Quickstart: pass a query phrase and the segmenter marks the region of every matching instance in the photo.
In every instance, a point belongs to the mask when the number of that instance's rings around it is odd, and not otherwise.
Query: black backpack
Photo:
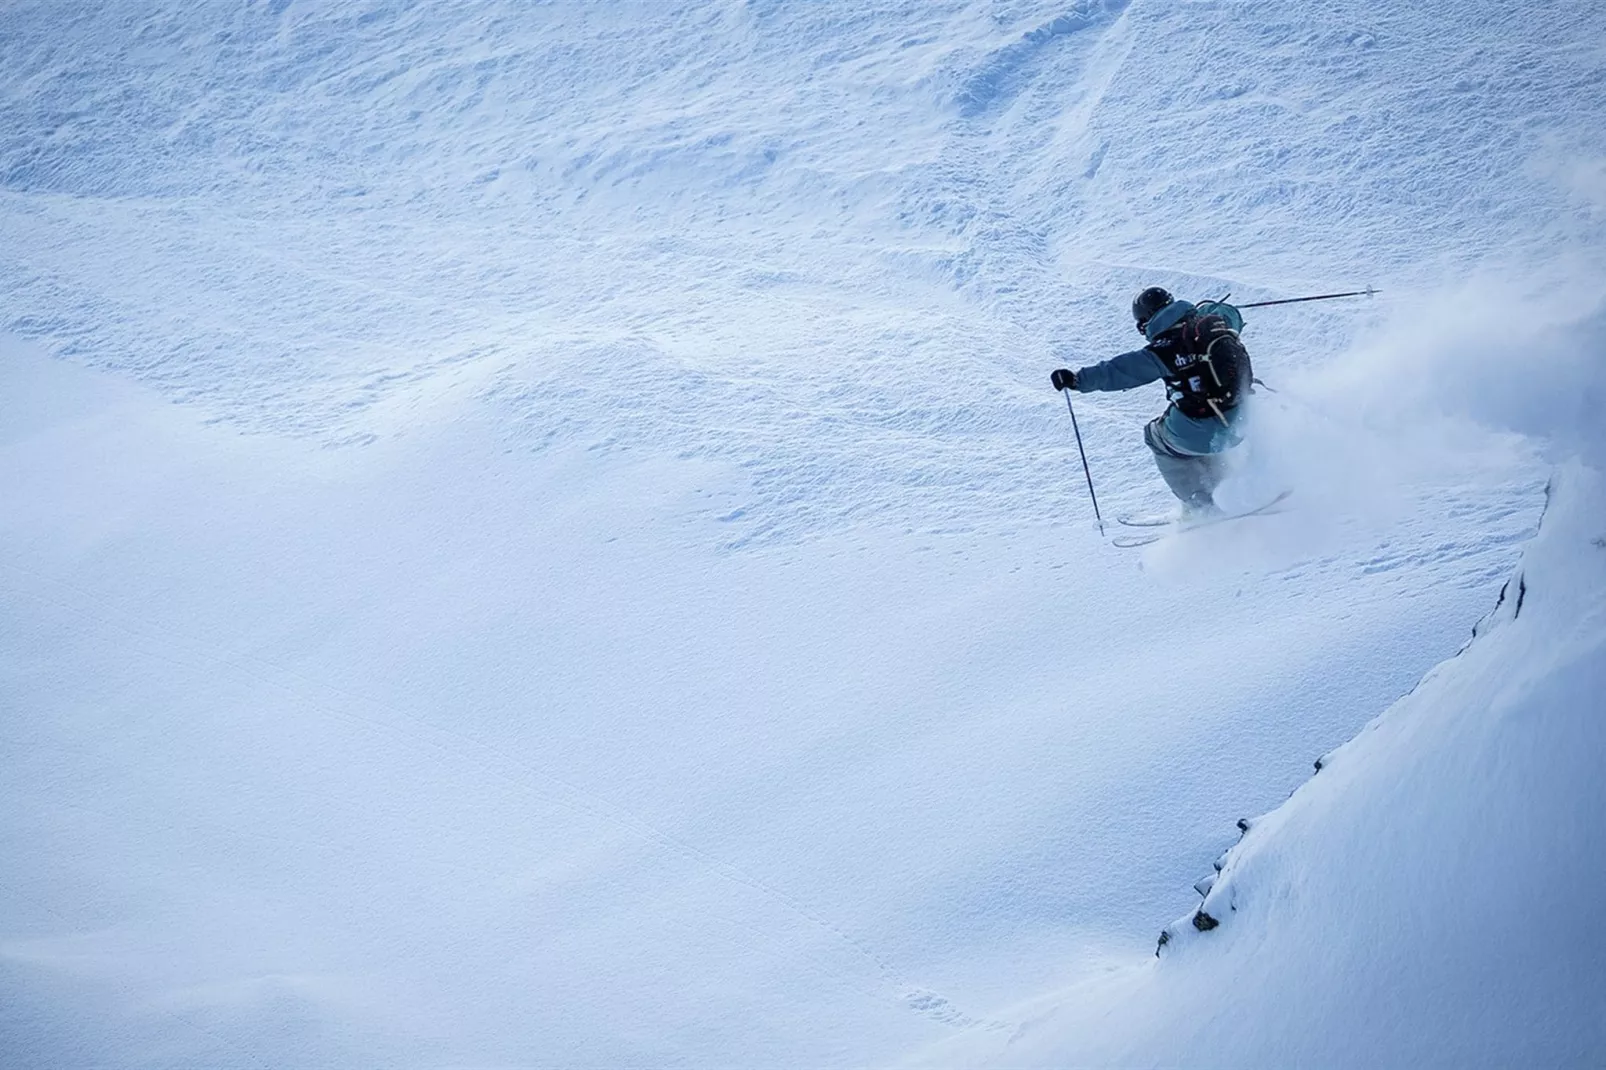
[[[1222,302],[1203,302],[1173,330],[1168,332],[1170,345],[1154,347],[1168,368],[1165,380],[1168,397],[1184,415],[1198,419],[1216,418],[1226,423],[1225,413],[1236,407],[1251,389],[1253,373],[1250,357],[1239,336],[1244,320],[1236,308]]]

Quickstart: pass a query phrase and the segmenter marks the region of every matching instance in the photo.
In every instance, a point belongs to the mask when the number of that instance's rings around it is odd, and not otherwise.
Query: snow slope
[[[1019,1023],[1009,1034],[970,1031],[921,1055],[924,1065],[1117,1066],[1595,1065],[1606,1050],[1606,941],[1592,922],[1606,868],[1606,796],[1597,765],[1606,737],[1601,715],[1606,666],[1606,437],[1592,418],[1569,430],[1569,447],[1581,452],[1558,472],[1539,534],[1467,644],[1354,739],[1319,760],[1317,775],[1272,813],[1243,822],[1244,836],[1202,884],[1200,906],[1165,930],[1156,957],[1018,1007],[1006,1017]],[[1582,380],[1563,384],[1591,402],[1606,400],[1599,343],[1584,343],[1593,360]],[[1551,419],[1565,424],[1566,396],[1546,406]],[[1575,347],[1586,330],[1551,342]]]
[[[53,1],[0,9],[0,726],[0,1051],[8,1062],[66,1065],[855,1065],[889,1062],[937,1041],[1015,1036],[1021,1000],[1143,961],[1244,814],[1268,811],[1309,769],[1459,646],[1539,522],[1558,384],[1588,376],[1564,346],[1530,346],[1531,327],[1570,323],[1598,296],[1604,256],[1601,15],[1577,6],[1094,3],[94,4]],[[1124,304],[1151,282],[1249,299],[1372,282],[1383,298],[1256,316],[1245,337],[1272,385],[1238,495],[1294,482],[1301,509],[1249,529],[1139,555],[1114,551],[1091,525],[1063,407],[1045,373],[1131,344]],[[1156,395],[1077,399],[1105,508],[1147,511],[1164,500],[1137,436]]]

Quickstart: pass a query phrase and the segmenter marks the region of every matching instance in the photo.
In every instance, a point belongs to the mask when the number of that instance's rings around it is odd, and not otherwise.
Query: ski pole
[[[1243,304],[1236,306],[1242,309],[1264,307],[1279,305],[1317,301],[1358,296],[1372,296],[1381,291],[1369,287],[1365,290],[1312,296],[1289,299],[1283,299]]]
[[[1073,431],[1075,435],[1082,464],[1095,514],[1101,535],[1106,534],[1097,502],[1092,480],[1070,395],[1071,391],[1067,388],[1064,392],[1073,424]]]

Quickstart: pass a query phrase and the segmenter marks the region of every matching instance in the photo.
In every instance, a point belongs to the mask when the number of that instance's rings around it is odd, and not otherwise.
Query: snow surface
[[[1583,933],[1599,851],[1599,790],[1581,779],[1600,736],[1566,715],[1599,711],[1599,572],[1586,537],[1600,489],[1582,469],[1564,481],[1524,575],[1545,576],[1532,610],[1490,631],[1247,837],[1216,890],[1241,909],[1152,960],[1156,931],[1198,903],[1190,887],[1238,833],[1464,641],[1537,529],[1553,462],[1590,448],[1606,246],[1606,18],[1591,5],[1164,3],[234,4],[45,2],[0,8],[0,943],[0,1062],[19,1065],[850,1066],[917,1060],[1029,1063],[1346,1061],[1318,1037],[1348,1036],[1372,1062],[1600,1061],[1601,954]],[[1260,312],[1245,332],[1266,394],[1236,498],[1294,485],[1296,510],[1138,552],[1114,550],[1092,525],[1066,414],[1046,375],[1130,346],[1129,295],[1146,284],[1248,301],[1375,284],[1381,297]],[[1105,512],[1151,511],[1166,501],[1138,435],[1158,392],[1076,399]],[[1489,876],[1494,942],[1462,941],[1454,963],[1398,958],[1369,917],[1427,917],[1420,934],[1488,918],[1447,907]],[[1392,785],[1441,753],[1424,785],[1465,784],[1467,803],[1399,824],[1382,848],[1362,834],[1430,795]],[[1564,634],[1571,646],[1503,705],[1475,699]],[[1309,995],[1282,1027],[1231,1009],[1290,989]],[[1305,938],[1321,922],[1356,946],[1313,965]],[[1467,845],[1453,882],[1416,880],[1444,844]],[[1537,783],[1526,824],[1479,821]],[[1424,1046],[1423,1015],[1471,1046]],[[1564,725],[1522,747],[1523,715]],[[1452,749],[1458,709],[1487,733]]]
[[[1606,792],[1597,766],[1606,741],[1601,696],[1606,688],[1606,490],[1599,470],[1571,466],[1560,475],[1542,531],[1473,640],[1359,736],[1323,759],[1319,775],[1269,816],[1246,823],[1245,839],[1227,855],[1196,913],[1170,928],[1156,958],[1015,1009],[1007,1037],[970,1031],[921,1058],[926,1065],[1099,1066],[1209,1065],[1236,1066],[1595,1066],[1606,1049],[1606,936],[1593,921],[1606,871]],[[1217,921],[1199,931],[1194,915]]]

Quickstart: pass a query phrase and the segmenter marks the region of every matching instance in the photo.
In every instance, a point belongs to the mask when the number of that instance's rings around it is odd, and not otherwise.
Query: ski
[[[1129,527],[1143,528],[1152,527],[1166,527],[1178,522],[1179,517],[1173,515],[1145,517],[1123,516],[1118,515],[1116,518],[1119,524]]]
[[[1172,521],[1154,522],[1143,520],[1133,522],[1120,518],[1121,523],[1134,527],[1165,527],[1173,529],[1179,534],[1225,522],[1258,515],[1264,515],[1281,511],[1277,507],[1289,498],[1293,491],[1285,490],[1263,504],[1254,508],[1227,514],[1213,515],[1191,521],[1181,522]],[[1131,548],[1150,545],[1165,537],[1170,531],[1155,532],[1114,537],[1112,544],[1118,547]]]

